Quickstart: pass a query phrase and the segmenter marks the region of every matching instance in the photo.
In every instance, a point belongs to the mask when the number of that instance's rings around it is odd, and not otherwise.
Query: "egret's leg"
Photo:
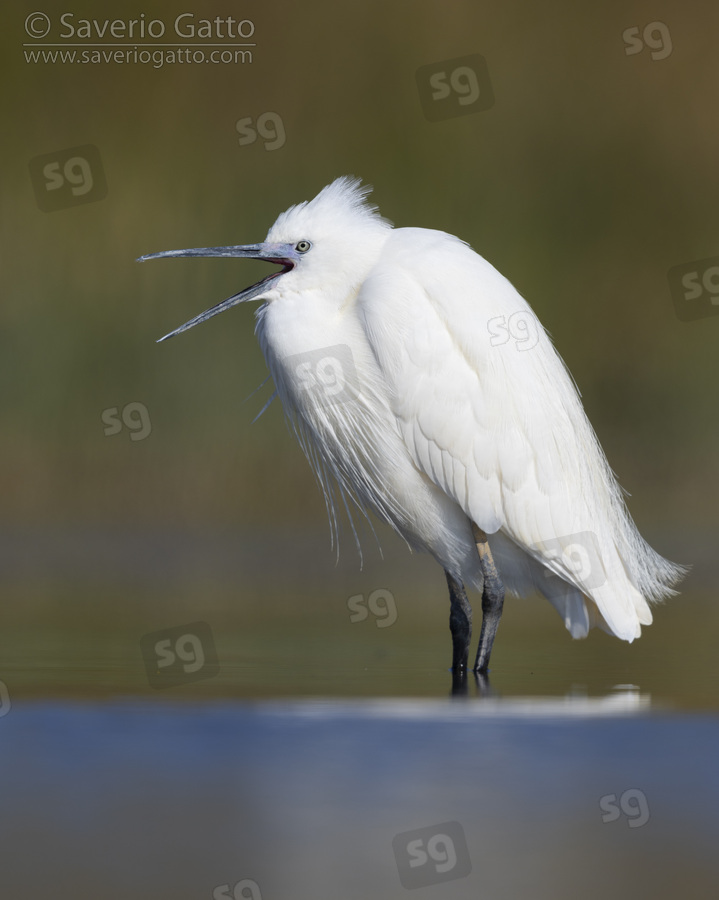
[[[472,610],[462,582],[455,579],[450,573],[445,571],[450,594],[451,607],[449,620],[453,646],[453,652],[452,669],[454,673],[466,672],[468,661],[468,654],[472,631]]]
[[[473,523],[473,533],[479,556],[483,579],[482,607],[483,617],[479,644],[475,662],[474,671],[482,673],[487,671],[492,647],[502,613],[505,590],[496,568],[488,542],[486,534]]]

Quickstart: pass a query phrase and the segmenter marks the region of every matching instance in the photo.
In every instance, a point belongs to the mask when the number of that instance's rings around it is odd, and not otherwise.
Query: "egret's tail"
[[[659,555],[643,539],[630,519],[631,531],[623,535],[632,539],[629,557],[620,554],[614,542],[606,538],[601,541],[593,532],[584,532],[564,538],[549,540],[533,555],[500,531],[489,537],[489,543],[499,571],[507,589],[516,595],[523,596],[536,592],[543,594],[557,610],[574,639],[586,637],[591,627],[598,626],[624,640],[632,641],[641,635],[641,626],[652,623],[650,603],[662,600],[676,593],[670,586],[686,574],[687,568],[670,562]],[[568,571],[574,573],[569,581]]]

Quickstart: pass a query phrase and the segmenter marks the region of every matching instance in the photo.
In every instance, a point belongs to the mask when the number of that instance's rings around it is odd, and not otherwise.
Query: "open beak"
[[[176,257],[225,257],[257,259],[277,263],[282,266],[281,270],[265,277],[261,281],[221,302],[195,317],[158,340],[160,342],[179,334],[235,305],[261,297],[277,279],[294,267],[300,257],[292,244],[273,244],[265,243],[224,247],[200,248],[159,252],[140,257],[138,261],[161,258]]]

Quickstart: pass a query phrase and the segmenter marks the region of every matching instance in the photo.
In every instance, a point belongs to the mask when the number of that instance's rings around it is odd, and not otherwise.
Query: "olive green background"
[[[510,660],[540,652],[536,635],[521,617],[535,615],[578,667],[592,648],[661,670],[680,627],[691,645],[699,620],[718,630],[710,600],[715,582],[719,384],[717,365],[718,315],[684,323],[675,314],[666,274],[671,267],[719,255],[716,44],[719,10],[706,3],[357,3],[126,4],[68,6],[64,1],[41,6],[53,21],[70,8],[77,19],[147,16],[170,24],[180,12],[251,19],[255,26],[252,62],[239,65],[31,64],[23,58],[24,20],[37,7],[21,3],[3,14],[2,302],[0,306],[2,604],[2,656],[20,690],[61,691],[85,682],[127,687],[143,679],[137,647],[141,634],[201,618],[211,622],[224,660],[247,658],[248,646],[303,659],[350,653],[351,642],[381,641],[382,653],[396,653],[402,627],[410,646],[432,648],[431,667],[449,663],[444,581],[433,562],[409,557],[397,539],[380,527],[384,563],[368,537],[365,567],[360,572],[350,536],[343,545],[339,569],[329,548],[323,502],[304,458],[285,428],[279,403],[251,425],[272,389],[267,385],[245,402],[267,373],[253,334],[253,308],[239,307],[163,345],[156,338],[269,271],[263,264],[225,260],[174,260],[137,265],[135,257],[157,250],[259,241],[282,209],[313,195],[337,175],[354,174],[375,186],[373,199],[395,224],[439,228],[461,236],[513,281],[547,327],[582,391],[585,405],[642,531],[665,555],[696,566],[685,596],[665,608],[667,643],[643,650],[593,635],[589,644],[572,644],[552,610],[514,604],[497,642]],[[496,101],[489,109],[430,123],[423,115],[415,73],[422,66],[473,54],[485,57]],[[88,144],[97,146],[108,185],[104,199],[51,212],[39,210],[28,167],[32,159]],[[391,589],[403,611],[394,627],[360,633],[361,623],[348,627],[347,597],[379,587]],[[673,50],[665,59],[625,54],[624,30],[664,22]],[[261,139],[242,147],[235,123],[268,112],[282,117],[285,145],[269,152]],[[103,412],[142,403],[152,427],[147,438],[133,441],[129,429],[105,436]],[[313,691],[333,690],[320,679]]]

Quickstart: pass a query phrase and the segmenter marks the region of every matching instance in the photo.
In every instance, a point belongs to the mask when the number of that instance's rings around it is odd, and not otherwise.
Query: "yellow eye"
[[[312,246],[310,242],[306,240],[300,240],[296,245],[295,249],[300,253],[306,253]]]

